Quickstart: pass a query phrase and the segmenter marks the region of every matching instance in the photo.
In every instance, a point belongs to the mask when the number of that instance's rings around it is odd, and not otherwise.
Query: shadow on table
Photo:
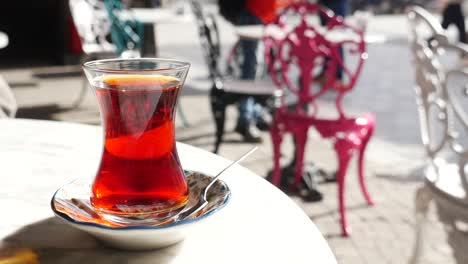
[[[78,263],[165,263],[172,263],[174,257],[181,247],[181,243],[169,247],[163,250],[143,251],[129,251],[114,249],[107,247],[91,236],[84,232],[74,228],[68,225],[58,218],[52,217],[39,222],[34,223],[24,227],[10,235],[0,242],[0,257],[2,251],[11,248],[20,248],[32,251],[39,256],[40,263],[47,263],[58,264],[65,263],[69,264]]]
[[[100,125],[100,121],[99,112],[94,109],[83,109],[75,107],[61,105],[53,103],[54,104],[38,105],[39,106],[23,107],[19,108],[16,114],[16,118],[38,119],[41,120],[57,120],[55,115],[62,113],[70,112],[74,111],[79,114],[74,115],[86,120],[81,122],[92,125]]]
[[[46,104],[48,105],[43,105],[28,107],[22,107],[18,109],[16,116],[18,118],[42,119],[49,119],[47,120],[53,119],[53,115],[59,113],[65,112],[71,110],[71,108],[64,107],[57,104]]]

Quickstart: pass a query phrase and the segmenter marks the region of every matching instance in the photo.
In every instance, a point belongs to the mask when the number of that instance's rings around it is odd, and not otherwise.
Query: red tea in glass
[[[166,218],[180,211],[188,200],[188,188],[183,170],[178,157],[175,142],[175,131],[174,126],[176,105],[182,84],[179,78],[175,77],[155,74],[146,75],[132,74],[114,74],[110,73],[92,78],[92,83],[99,103],[105,136],[101,163],[92,187],[91,203],[100,213],[114,221],[125,222],[127,218],[136,219],[143,219],[148,215],[151,219]]]

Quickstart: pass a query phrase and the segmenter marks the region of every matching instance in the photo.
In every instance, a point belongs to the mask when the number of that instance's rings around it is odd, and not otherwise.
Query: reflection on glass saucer
[[[176,218],[171,218],[149,224],[141,225],[137,222],[133,225],[124,225],[111,222],[99,216],[94,210],[89,200],[91,193],[91,180],[80,179],[72,182],[60,188],[54,195],[51,202],[52,209],[57,216],[73,226],[94,236],[105,243],[118,248],[138,250],[151,249],[163,247],[176,243],[184,239],[187,229],[200,222],[204,219],[213,214],[225,206],[228,202],[231,194],[229,188],[223,181],[219,180],[209,189],[208,196],[208,205],[195,216],[187,219],[179,220]],[[186,172],[189,189],[189,200],[186,206],[190,207],[196,204],[201,191],[210,181],[212,177],[196,172]]]

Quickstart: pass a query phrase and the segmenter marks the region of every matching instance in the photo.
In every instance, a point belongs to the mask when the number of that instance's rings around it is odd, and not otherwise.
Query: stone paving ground
[[[406,25],[403,16],[379,16],[370,20],[369,31],[385,34],[389,39],[386,43],[369,45],[369,56],[357,87],[345,100],[346,107],[355,113],[374,112],[377,118],[377,130],[367,153],[366,175],[369,189],[376,203],[375,207],[367,207],[359,190],[355,165],[350,167],[346,181],[346,197],[349,221],[353,232],[350,238],[340,237],[337,206],[337,186],[332,183],[320,183],[318,187],[325,197],[322,202],[315,203],[303,202],[299,197],[292,197],[318,227],[328,242],[340,263],[407,263],[413,246],[414,219],[413,215],[415,190],[422,184],[421,169],[424,159],[419,137],[419,131],[413,90],[412,67],[406,40]],[[208,150],[212,150],[214,139],[214,127],[210,112],[207,91],[210,85],[201,52],[195,24],[167,25],[158,27],[157,34],[161,56],[192,61],[192,67],[180,102],[190,124],[188,128],[183,127],[179,119],[177,122],[177,140]],[[82,79],[78,74],[46,78],[35,77],[33,73],[40,69],[30,68],[26,69],[2,69],[0,73],[10,82],[20,107],[17,117],[59,120],[95,124],[99,124],[99,114],[94,96],[90,92],[80,108],[69,108],[78,94]],[[454,263],[443,229],[432,210],[429,219],[430,228],[427,234],[423,263],[444,264]],[[313,161],[327,171],[335,171],[336,161],[330,142],[322,141],[315,132],[311,130],[308,143],[306,159],[309,163]],[[234,158],[252,146],[242,142],[239,136],[232,131],[235,123],[236,109],[232,106],[228,111],[226,141],[222,146],[219,154],[228,158]],[[242,164],[264,178],[272,166],[272,151],[269,136],[265,133],[258,152]],[[220,20],[224,52],[235,40],[232,28]],[[291,140],[286,140],[282,150],[286,163],[292,154]],[[313,264],[314,248],[310,248],[310,259]]]

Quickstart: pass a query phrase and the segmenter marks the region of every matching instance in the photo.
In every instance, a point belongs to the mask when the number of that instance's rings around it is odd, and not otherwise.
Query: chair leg
[[[190,125],[183,111],[181,104],[179,104],[181,103],[177,104],[177,111],[180,117],[184,127],[187,128],[190,126]]]
[[[420,262],[420,258],[422,254],[424,237],[424,232],[427,219],[427,215],[431,198],[430,192],[425,185],[417,190],[415,198],[415,204],[416,206],[415,211],[416,215],[415,238],[415,243],[412,255],[409,261],[410,264],[416,264]]]
[[[71,108],[77,108],[80,106],[84,99],[86,95],[88,88],[88,82],[87,78],[86,78],[83,73],[82,84],[82,85],[79,96],[78,97],[72,104]]]
[[[295,186],[299,186],[302,180],[303,173],[304,157],[305,147],[307,139],[307,133],[308,129],[306,128],[304,129],[299,131],[295,133],[295,137],[296,159],[296,169],[294,183]]]
[[[225,123],[225,116],[226,106],[225,102],[222,98],[222,93],[220,90],[216,90],[216,88],[212,88],[212,91],[210,96],[210,100],[212,112],[215,121],[216,129],[216,138],[214,150],[213,153],[218,153],[220,145],[221,145],[223,139]]]
[[[358,173],[361,190],[367,202],[370,206],[374,205],[374,202],[369,193],[365,182],[364,173],[364,156],[367,145],[372,135],[373,129],[374,128],[372,128],[360,147],[359,151],[358,164]]]
[[[278,186],[280,185],[281,170],[280,166],[280,162],[281,152],[280,154],[282,139],[282,135],[280,129],[278,128],[278,124],[276,120],[273,120],[273,121],[270,128],[270,135],[272,140],[273,150],[273,160],[274,162],[272,176],[271,181],[273,185]]]
[[[82,75],[82,85],[79,96],[78,97],[72,104],[71,107],[72,109],[77,108],[80,106],[84,99],[89,88],[88,87],[89,84],[87,79],[84,73]],[[87,61],[93,58],[88,56],[83,56],[81,59],[81,65],[83,64]]]
[[[218,153],[219,149],[220,146],[223,140],[224,131],[225,125],[225,111],[226,107],[225,105],[221,105],[220,107],[215,110],[214,111],[215,120],[216,124],[216,139],[214,153]]]
[[[352,151],[350,147],[343,141],[338,140],[335,144],[335,149],[338,155],[339,165],[337,173],[338,191],[339,208],[341,228],[342,230],[342,236],[348,237],[350,234],[350,229],[348,225],[346,216],[345,195],[345,178],[347,170],[351,156]]]

